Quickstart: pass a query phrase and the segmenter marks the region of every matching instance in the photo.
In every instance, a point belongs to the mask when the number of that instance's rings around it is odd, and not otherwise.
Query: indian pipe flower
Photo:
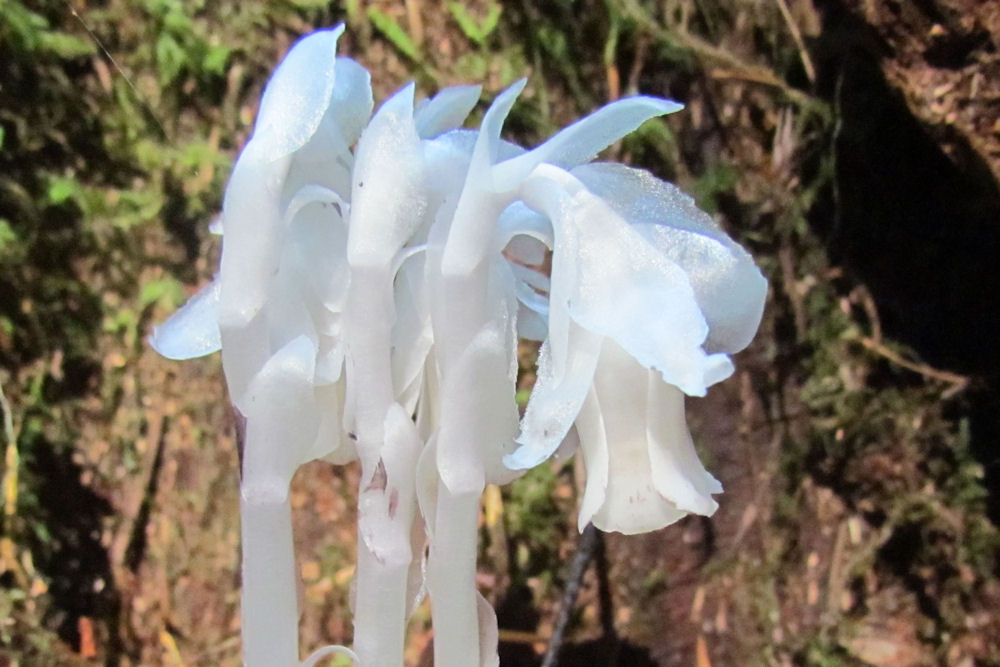
[[[699,396],[734,371],[729,356],[748,345],[760,322],[767,284],[749,255],[675,187],[628,166],[591,162],[599,152],[650,119],[682,109],[675,101],[639,96],[613,102],[530,151],[500,138],[503,123],[525,83],[521,80],[495,98],[477,131],[459,128],[480,98],[479,86],[453,86],[418,104],[412,83],[394,94],[374,112],[369,74],[353,60],[335,55],[343,26],[309,35],[293,46],[265,88],[253,135],[237,161],[222,203],[223,246],[220,275],[152,335],[152,346],[169,359],[193,358],[221,350],[231,401],[247,420],[242,474],[244,655],[247,665],[299,665],[295,563],[287,488],[298,465],[321,456],[338,463],[361,460],[354,650],[326,646],[303,665],[341,650],[363,665],[401,665],[407,618],[427,590],[435,624],[436,665],[496,665],[497,619],[475,587],[478,502],[486,483],[505,484],[557,453],[578,445],[588,473],[578,523],[628,533],[655,530],[689,513],[712,515],[721,486],[701,465],[684,419],[684,395]],[[520,421],[514,399],[518,340],[542,341],[534,392]]]

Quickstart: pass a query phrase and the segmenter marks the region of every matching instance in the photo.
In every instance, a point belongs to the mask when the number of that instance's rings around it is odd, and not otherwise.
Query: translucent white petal
[[[333,29],[313,32],[295,43],[272,76],[263,93],[253,137],[247,148],[256,152],[267,162],[290,154],[305,144],[318,128],[328,108],[334,88],[337,41],[345,29],[342,24]]]
[[[435,530],[435,523],[434,519],[437,513],[437,506],[439,486],[439,476],[437,470],[437,435],[429,437],[419,456],[416,468],[416,490],[419,508],[425,522],[425,528],[428,536],[433,544]]]
[[[332,121],[333,125],[339,128],[340,134],[347,146],[351,146],[357,141],[370,118],[373,107],[373,98],[369,72],[354,60],[346,57],[337,57],[335,65],[335,83],[331,98],[327,122]]]
[[[326,385],[338,382],[343,375],[344,355],[344,344],[341,336],[334,336],[319,335],[315,380],[317,386]]]
[[[246,440],[244,450],[242,496],[249,502],[282,502],[287,496],[289,484],[296,468],[311,457],[319,428],[320,418],[313,388],[313,369],[316,352],[314,344],[306,336],[300,336],[281,348],[267,361],[249,384],[243,410],[247,420]]]
[[[427,163],[435,169],[448,168],[448,161],[458,160],[462,166],[458,171],[463,177],[466,171],[478,138],[478,131],[464,129],[455,129],[441,134],[431,139],[425,139],[422,143],[428,156]]]
[[[578,528],[581,533],[606,501],[609,471],[609,449],[599,401],[593,388],[589,388],[587,395],[579,411],[575,424],[575,429],[579,442],[579,450],[583,458],[586,472],[584,491],[578,514]]]
[[[215,280],[203,288],[165,322],[154,329],[149,341],[153,348],[161,355],[169,359],[178,360],[190,359],[207,355],[217,351],[221,348],[221,338],[218,322],[218,304],[220,289],[219,281]]]
[[[307,188],[321,188],[335,192],[344,203],[349,200],[351,189],[351,172],[353,168],[354,158],[351,152],[339,137],[339,129],[336,133],[337,141],[331,141],[332,131],[327,131],[329,123],[324,123],[319,131],[305,146],[295,153],[285,176],[281,194],[281,205],[287,208],[294,196]],[[338,205],[343,210],[346,218],[348,212],[347,207]]]
[[[592,517],[593,524],[602,530],[634,534],[658,529],[678,520],[687,513],[659,493],[651,471],[647,430],[648,409],[647,392],[650,372],[636,363],[631,356],[611,341],[606,341],[595,377],[594,390],[601,420],[592,419],[588,428],[577,425],[589,477],[592,461],[596,461],[595,469],[601,475],[599,459],[593,455],[594,444],[587,442],[593,435],[592,428],[599,424],[603,429],[603,439],[597,438],[598,446],[602,444],[607,448],[607,485],[603,500]],[[590,500],[589,509],[597,500]]]
[[[427,208],[427,201],[424,189],[424,170],[423,149],[413,121],[413,102],[414,86],[410,84],[398,92],[381,106],[363,132],[358,142],[351,200],[351,221],[347,252],[351,266],[385,266],[387,271],[392,258],[406,243],[422,221]]]
[[[523,233],[519,233],[511,237],[504,249],[505,256],[523,265],[540,267],[544,263],[549,250],[548,246],[537,238]]]
[[[411,550],[414,555],[409,568],[406,594],[407,598],[405,617],[410,618],[422,602],[427,593],[425,584],[426,560],[425,546],[429,542],[422,517],[417,514],[411,527]],[[414,496],[415,506],[419,507],[416,500]],[[412,470],[411,475],[415,476]]]
[[[687,427],[684,411],[684,396],[677,388],[662,382],[660,378],[651,374],[649,379],[648,402],[648,454],[654,487],[664,499],[668,500],[681,510],[711,517],[719,505],[710,495],[723,492],[721,484],[704,468],[695,450],[693,441]]]
[[[502,162],[526,153],[526,148],[509,141],[502,139],[499,142],[497,153],[497,159]]]
[[[346,213],[348,206],[339,193],[332,189],[316,184],[307,184],[300,188],[292,197],[285,206],[283,212],[283,224],[290,227],[302,209],[312,204],[319,204],[323,206],[333,206],[337,212],[337,219],[342,218]]]
[[[315,186],[305,186],[292,200],[285,214],[287,229],[287,247],[282,260],[283,268],[294,267],[308,306],[320,332],[330,334],[333,327],[338,327],[337,317],[343,311],[350,275],[346,260],[347,228],[343,213],[347,205],[331,190]]]
[[[565,306],[573,319],[588,330],[611,337],[629,351],[644,367],[658,369],[667,381],[692,395],[704,395],[707,386],[731,373],[732,367],[725,355],[706,355],[702,347],[708,335],[708,329],[685,271],[651,244],[610,207],[567,172],[549,165],[541,165],[525,183],[522,192],[525,203],[549,217],[555,230],[550,307]]]
[[[496,224],[497,246],[501,249],[516,280],[515,291],[520,304],[517,316],[518,335],[523,339],[541,341],[547,337],[548,321],[548,293],[550,289],[550,281],[541,268],[545,262],[550,248],[553,243],[551,226],[548,219],[527,207],[523,202],[516,201],[504,210]]]
[[[502,484],[518,476],[502,465],[501,458],[513,449],[513,437],[517,430],[517,409],[514,400],[514,380],[509,373],[511,351],[506,343],[506,335],[492,326],[487,326],[474,339],[447,374],[442,390],[441,423],[438,435],[437,467],[442,481],[452,494],[472,492],[480,493],[487,482]],[[468,440],[475,433],[473,441]]]
[[[304,296],[299,275],[286,265],[275,277],[271,284],[270,301],[268,305],[268,344],[271,349],[278,349],[300,336],[308,337],[315,349],[319,347],[319,334],[311,317]]]
[[[307,335],[318,349],[321,342],[317,319],[312,313],[323,310],[322,303],[312,280],[315,272],[310,265],[303,260],[303,253],[307,253],[311,241],[323,237],[322,232],[331,229],[335,223],[330,220],[321,204],[316,203],[300,209],[292,225],[286,224],[286,233],[278,270],[273,276],[269,288],[267,309],[268,327],[268,345],[271,350],[277,349],[301,335]]]
[[[548,322],[545,316],[521,304],[518,311],[517,318],[517,331],[519,338],[526,340],[540,342],[544,341],[548,334]]]
[[[551,456],[559,447],[577,416],[590,387],[600,351],[603,337],[587,330],[570,321],[562,343],[553,338],[550,325],[550,337],[543,345],[539,353],[536,382],[521,423],[521,430],[516,440],[520,448],[504,459],[504,464],[512,469],[526,469],[534,467]],[[562,358],[558,365],[554,358],[557,348]]]
[[[580,530],[591,520],[599,529],[630,534],[654,530],[674,522],[691,512],[710,516],[718,506],[710,494],[722,492],[721,485],[701,466],[684,420],[684,396],[679,390],[663,383],[656,373],[643,368],[621,347],[608,339],[603,347],[593,386],[580,412],[576,425],[587,473],[587,480],[579,514]]]
[[[422,388],[422,376],[419,372],[416,377],[409,384],[404,386],[400,389],[396,390],[395,398],[410,414],[414,414],[418,408],[418,403],[421,397],[420,393]]]
[[[301,189],[283,210],[280,195],[282,174],[286,172],[290,158],[264,164],[245,151],[238,162],[226,194],[225,211],[227,232],[224,240],[220,276],[219,322],[222,336],[224,368],[234,402],[242,408],[242,396],[250,379],[277,348],[301,334],[307,334],[318,345],[319,326],[325,334],[337,328],[327,311],[326,303],[342,293],[346,279],[344,262],[330,262],[327,252],[342,256],[346,233],[339,213],[344,205],[335,192],[315,185]],[[338,359],[331,359],[334,369],[340,365]],[[337,347],[326,345],[326,352]],[[331,364],[323,364],[326,373]]]
[[[403,265],[402,269],[397,273],[394,287],[396,311],[396,321],[393,326],[392,335],[392,362],[393,384],[397,397],[408,388],[416,384],[419,389],[420,375],[424,368],[427,355],[433,342],[433,338],[424,279],[424,257],[415,257]],[[409,402],[400,400],[405,406]]]
[[[454,195],[459,193],[466,178],[473,152],[479,137],[479,132],[473,130],[455,129],[423,141],[427,172],[435,175],[427,184],[432,189]],[[508,159],[524,152],[523,148],[510,142],[500,140],[498,148],[499,159]],[[480,175],[486,173],[481,170]]]
[[[511,262],[508,267],[517,279],[515,286],[515,293],[519,302],[534,311],[544,316],[548,315],[548,305],[547,294],[549,287],[549,278],[541,273]]]
[[[515,201],[503,211],[496,223],[495,235],[497,239],[496,246],[498,250],[504,250],[513,258],[522,263],[536,266],[542,264],[547,250],[553,247],[553,236],[552,225],[546,217],[536,212],[520,201]]]
[[[336,59],[335,72],[335,82],[328,109],[315,133],[297,152],[286,179],[284,194],[286,198],[296,193],[304,186],[324,186],[335,191],[345,200],[349,199],[351,190],[351,172],[355,161],[350,149],[357,141],[371,114],[373,102],[369,73],[351,59],[341,57]]]
[[[429,139],[437,136],[447,131],[461,126],[468,115],[477,103],[481,94],[482,87],[478,85],[464,85],[445,88],[432,98],[421,102],[417,107],[415,113],[415,120],[418,132],[421,138]]]
[[[691,198],[674,186],[659,179],[647,171],[615,163],[595,162],[574,167],[570,172],[592,192],[607,201],[609,205],[623,217],[635,224],[649,223],[665,225],[709,237],[724,245],[736,245],[708,214],[698,209]]]
[[[346,383],[342,380],[334,383],[316,387],[315,392],[315,399],[319,408],[320,420],[316,438],[311,448],[304,457],[309,460],[322,458],[333,463],[341,464],[353,461],[357,456],[354,444],[346,435],[341,421]]]
[[[497,190],[513,189],[539,165],[545,163],[568,168],[590,161],[602,150],[639,127],[644,122],[652,118],[675,112],[683,108],[681,104],[668,100],[643,96],[636,96],[615,101],[592,114],[565,128],[540,146],[516,158],[497,165],[496,174]]]
[[[767,291],[767,282],[749,255],[738,246],[727,247],[707,237],[662,225],[635,225],[638,231],[686,271],[700,307],[710,329],[706,345],[706,350],[733,353],[740,351],[750,343],[760,324]]]
[[[220,328],[238,328],[244,326],[260,312],[266,302],[269,282],[277,269],[283,243],[281,194],[290,159],[286,157],[276,161],[263,161],[251,151],[245,149],[238,158],[224,196],[223,215],[226,232],[222,250],[220,273],[221,289],[219,309]]]
[[[514,103],[526,85],[527,79],[520,79],[509,87],[496,97],[484,116],[481,124],[476,147],[474,160],[478,160],[485,165],[494,165],[500,157],[501,145],[500,134],[504,123]]]
[[[683,269],[687,274],[699,306],[710,327],[706,347],[710,351],[735,353],[748,345],[759,325],[766,296],[767,282],[748,253],[724,233],[709,215],[697,208],[693,200],[674,186],[658,179],[647,172],[616,164],[591,164],[578,167],[571,172],[592,192],[603,199],[661,252]]]
[[[390,506],[390,513],[402,517],[407,525],[412,521],[415,504],[415,485],[416,481],[414,473],[423,444],[409,413],[397,403],[393,403],[387,412],[385,425],[386,443],[383,454],[388,482],[388,489],[396,489],[399,494],[398,504],[394,509]]]
[[[434,244],[440,249],[446,239],[468,169],[476,141],[477,132],[459,129],[446,132],[433,139],[421,141],[424,152],[425,173],[434,175],[425,181],[428,197],[428,209],[432,214],[425,223],[427,227],[416,234],[414,239]]]
[[[418,412],[418,402],[426,398],[424,378],[425,370],[432,361],[428,360],[433,344],[433,338],[426,285],[425,266],[426,256],[421,252],[405,262],[396,274],[394,286],[396,317],[391,334],[391,368],[393,389],[396,400],[411,414]]]
[[[437,431],[440,421],[440,402],[441,398],[439,369],[436,360],[436,350],[432,347],[427,356],[424,369],[421,375],[420,393],[416,408],[415,421],[422,438],[429,442]]]
[[[493,167],[504,148],[500,135],[503,124],[516,99],[527,83],[523,78],[496,97],[484,116],[461,192],[448,233],[441,261],[441,272],[446,275],[461,275],[471,273],[490,249],[490,243],[493,239],[493,228],[491,223],[510,202],[498,196],[493,184],[492,171]]]
[[[268,321],[264,312],[260,312],[240,327],[221,327],[223,368],[229,395],[232,402],[244,415],[247,410],[247,390],[251,380],[272,355],[268,342]]]

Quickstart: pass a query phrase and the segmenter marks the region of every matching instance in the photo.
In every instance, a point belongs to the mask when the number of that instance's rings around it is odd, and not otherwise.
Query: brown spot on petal
[[[398,489],[394,488],[390,491],[390,496],[388,508],[388,515],[390,519],[394,518],[398,507],[399,495]]]
[[[371,480],[365,489],[365,492],[374,490],[379,491],[384,491],[387,487],[387,473],[383,461],[380,459]]]

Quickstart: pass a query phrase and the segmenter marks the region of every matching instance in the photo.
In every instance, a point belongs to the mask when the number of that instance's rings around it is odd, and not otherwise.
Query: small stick
[[[568,568],[566,584],[561,601],[559,613],[541,667],[555,667],[558,663],[558,654],[564,641],[565,633],[574,607],[582,585],[583,577],[590,563],[595,557],[597,551],[603,553],[601,536],[593,524],[588,524],[581,535],[575,555]],[[602,603],[602,626],[604,621],[605,611]]]
[[[11,532],[10,522],[16,513],[18,495],[19,453],[17,445],[17,435],[14,428],[12,409],[0,383],[0,412],[2,412],[2,419],[5,444],[4,466],[3,470],[2,483],[4,511],[4,533],[9,536]]]
[[[616,633],[614,625],[613,603],[610,580],[608,574],[609,569],[603,533],[595,530],[595,536],[594,555],[598,586],[599,615],[603,638],[616,644]]]
[[[801,31],[792,15],[786,0],[776,0],[776,3],[789,29],[798,50],[803,67],[810,83],[815,84],[816,80],[816,70],[805,44]]]
[[[860,337],[859,341],[864,347],[872,352],[889,360],[897,365],[927,377],[937,380],[953,384],[956,391],[964,389],[969,383],[968,377],[947,371],[937,369],[925,364],[908,360],[884,345],[867,337]]]

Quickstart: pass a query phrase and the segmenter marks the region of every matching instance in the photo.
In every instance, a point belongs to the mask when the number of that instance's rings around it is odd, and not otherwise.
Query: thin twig
[[[17,447],[17,437],[15,433],[13,422],[12,410],[0,383],[0,407],[3,413],[3,429],[6,443],[4,460],[5,464],[2,483],[4,511],[5,534],[9,534],[9,522],[16,512],[19,463],[19,453]]]
[[[14,427],[12,409],[0,382],[0,408],[3,414],[3,430],[6,442],[2,480],[0,487],[2,491],[3,512],[2,531],[3,536],[0,540],[0,572],[8,571],[12,573],[18,586],[23,590],[27,590],[30,584],[28,573],[17,557],[17,550],[12,539],[18,496],[18,480],[20,464],[19,451],[17,447],[18,435]]]
[[[954,390],[959,391],[969,385],[969,377],[950,372],[937,369],[925,364],[908,360],[898,353],[871,338],[861,337],[859,341],[865,348],[883,357],[897,365],[927,377],[955,385]]]
[[[859,299],[869,321],[872,333],[871,339],[876,343],[881,344],[883,339],[883,331],[877,305],[871,291],[864,285],[860,283],[852,292],[851,296]]]
[[[613,601],[609,576],[609,569],[604,537],[601,532],[595,531],[594,559],[598,585],[599,616],[603,637],[606,641],[615,643],[615,653],[617,650],[617,636],[614,625]],[[617,664],[616,660],[610,664]]]
[[[555,667],[558,663],[558,655],[564,641],[566,630],[582,584],[583,577],[590,563],[594,558],[600,539],[598,531],[592,524],[588,524],[581,535],[576,552],[567,573],[566,584],[560,605],[559,613],[541,667]]]
[[[775,0],[794,40],[798,49],[805,73],[811,83],[815,85],[816,79],[816,71],[810,56],[805,46],[801,31],[791,13],[786,0]]]

